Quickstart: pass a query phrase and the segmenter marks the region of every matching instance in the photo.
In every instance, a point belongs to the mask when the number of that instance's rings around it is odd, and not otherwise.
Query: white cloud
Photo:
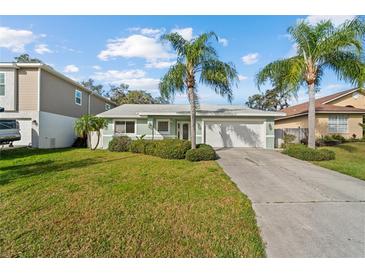
[[[109,82],[113,82],[118,81],[121,79],[126,79],[141,78],[145,76],[145,72],[142,70],[137,69],[135,70],[125,70],[121,71],[117,70],[109,70],[105,72],[97,72],[95,73],[93,78],[97,80]]]
[[[175,55],[169,52],[167,46],[159,42],[157,38],[150,37],[138,34],[134,34],[126,38],[120,38],[113,40],[109,40],[106,46],[106,49],[100,52],[98,56],[101,60],[107,60],[114,57],[121,57],[130,58],[134,57],[143,58],[149,61],[155,61],[161,59],[166,59],[174,57]]]
[[[249,65],[259,62],[258,61],[259,54],[257,53],[250,53],[242,57],[242,60],[244,64]]]
[[[101,70],[101,67],[99,65],[95,65],[91,67],[96,70]]]
[[[142,28],[140,31],[141,34],[149,36],[156,36],[160,34],[164,31],[164,29],[160,29],[146,28]]]
[[[323,88],[322,91],[327,91],[327,92],[339,90],[345,87],[343,84],[329,84]]]
[[[298,44],[294,43],[294,45],[293,43],[290,49],[286,55],[286,58],[289,58],[294,56],[297,55],[298,48]]]
[[[79,68],[75,65],[72,64],[65,66],[64,71],[66,73],[74,73],[79,72]]]
[[[171,30],[171,33],[175,33],[175,32],[179,34],[186,40],[190,41],[193,37],[193,30],[190,26],[189,28],[175,28]]]
[[[25,51],[25,46],[33,42],[37,39],[37,37],[32,31],[26,30],[17,29],[13,29],[6,27],[0,27],[0,48],[6,48],[12,51],[12,52],[21,53]]]
[[[248,77],[243,75],[238,75],[238,79],[241,81],[249,79],[248,78]]]
[[[158,90],[159,79],[145,77],[145,71],[137,69],[135,70],[126,70],[122,71],[114,70],[110,70],[103,72],[97,72],[92,75],[92,78],[100,81],[109,83],[114,84],[119,84],[124,83],[129,85],[131,90],[132,89],[154,90]]]
[[[52,53],[53,51],[49,49],[47,44],[39,44],[37,45],[36,45],[34,49],[36,53],[43,55],[41,54],[48,53]]]
[[[227,47],[228,45],[228,40],[225,38],[220,38],[219,36],[218,41],[221,45],[222,44],[223,47]]]
[[[355,16],[353,15],[311,15],[305,18],[305,19],[309,24],[314,25],[322,21],[330,20],[334,25],[334,26],[338,26],[347,21],[347,20],[351,20],[355,18]]]
[[[169,62],[170,61],[159,61],[155,62],[150,62],[145,65],[146,68],[158,68],[156,69],[168,68],[175,64],[177,62],[173,61]]]

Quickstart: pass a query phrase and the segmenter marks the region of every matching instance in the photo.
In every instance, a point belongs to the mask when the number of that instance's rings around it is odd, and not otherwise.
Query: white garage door
[[[260,147],[265,148],[265,124],[262,122],[253,122],[225,121],[210,121],[205,123],[205,139],[206,143],[214,147]]]
[[[31,144],[32,142],[32,125],[31,120],[17,120],[19,124],[19,127],[21,136],[21,140],[17,141],[12,144],[16,145],[27,146]]]

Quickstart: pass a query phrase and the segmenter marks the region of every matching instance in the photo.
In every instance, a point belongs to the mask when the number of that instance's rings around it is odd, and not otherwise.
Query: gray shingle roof
[[[108,118],[134,118],[150,116],[190,116],[190,105],[164,104],[125,104],[99,114],[98,116]],[[248,108],[237,105],[200,105],[197,111],[197,116],[269,116],[284,116],[285,114],[281,112],[265,111],[253,109]]]

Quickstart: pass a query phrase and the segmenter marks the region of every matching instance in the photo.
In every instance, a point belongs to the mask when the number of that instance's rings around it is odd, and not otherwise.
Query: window
[[[82,92],[78,90],[75,90],[75,104],[80,105],[81,107],[82,103]]]
[[[111,109],[111,105],[107,103],[105,105],[105,110],[110,110]]]
[[[331,133],[347,133],[347,129],[348,125],[347,120],[347,116],[345,115],[330,115],[329,117],[328,128],[328,132]]]
[[[169,121],[158,121],[157,124],[157,130],[160,132],[164,133],[168,133],[169,131]]]
[[[120,134],[134,134],[135,132],[135,122],[133,121],[116,121],[115,124],[115,133]]]
[[[4,72],[0,72],[0,96],[4,96],[5,94],[5,74]]]

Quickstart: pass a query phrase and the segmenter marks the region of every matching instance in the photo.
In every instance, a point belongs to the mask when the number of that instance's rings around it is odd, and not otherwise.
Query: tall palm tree
[[[197,80],[202,84],[204,84],[214,89],[215,93],[227,98],[230,103],[232,100],[232,85],[239,79],[235,67],[230,63],[225,63],[219,60],[216,51],[209,41],[212,39],[219,40],[214,32],[201,34],[201,35],[189,41],[185,40],[182,36],[177,33],[172,33],[162,36],[162,39],[170,42],[177,55],[177,61],[175,65],[171,66],[169,70],[161,80],[159,86],[162,97],[168,99],[173,98],[176,92],[181,93],[187,93],[188,99],[190,104],[191,120],[191,139],[192,149],[196,148],[196,111],[199,104],[197,90]]]
[[[290,58],[278,60],[268,64],[258,73],[256,79],[259,87],[268,81],[274,86],[283,89],[290,89],[295,94],[302,85],[307,86],[309,99],[308,118],[308,129],[309,131],[308,146],[314,148],[315,146],[315,93],[318,91],[320,82],[326,69],[332,69],[340,80],[344,80],[353,84],[360,84],[363,72],[362,54],[363,46],[362,41],[365,31],[364,22],[358,18],[353,19],[355,20],[348,21],[337,27],[336,27],[329,21],[323,21],[313,26],[303,20],[288,29],[288,32],[297,47],[296,55]]]

